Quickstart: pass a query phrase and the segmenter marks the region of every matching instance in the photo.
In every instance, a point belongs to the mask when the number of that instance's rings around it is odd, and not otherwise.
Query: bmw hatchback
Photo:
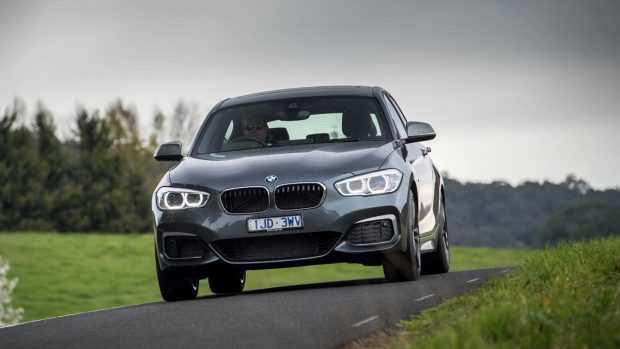
[[[254,94],[223,100],[213,107],[202,123],[187,154],[182,154],[179,140],[162,144],[156,149],[155,160],[177,162],[162,178],[153,195],[152,202],[155,232],[155,262],[161,295],[167,301],[186,300],[196,298],[200,280],[207,279],[212,293],[234,293],[243,291],[247,270],[346,262],[383,267],[385,277],[389,282],[418,280],[421,273],[443,273],[449,270],[449,248],[443,179],[429,156],[430,149],[421,143],[436,137],[430,124],[407,120],[391,95],[380,87],[336,86],[281,90]]]

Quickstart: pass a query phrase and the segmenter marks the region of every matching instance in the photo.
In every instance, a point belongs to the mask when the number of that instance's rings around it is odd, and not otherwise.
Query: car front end
[[[236,177],[224,176],[225,180],[205,180],[200,178],[218,176],[218,173],[207,175],[208,169],[217,165],[203,159],[187,159],[164,177],[154,194],[152,203],[155,220],[158,259],[162,270],[176,270],[208,277],[210,270],[226,265],[232,265],[247,269],[259,269],[341,262],[350,262],[371,265],[381,265],[385,251],[401,248],[401,235],[408,221],[407,190],[397,190],[411,178],[397,169],[372,170],[361,174],[298,170],[292,171],[284,166],[279,170],[274,170],[274,165],[268,163],[279,156],[263,155],[243,156],[243,161],[250,164],[262,161],[264,165],[257,165],[245,175]],[[389,154],[392,145],[387,143],[375,151]],[[187,175],[193,172],[199,173],[202,166],[206,175]],[[315,149],[317,156],[326,157],[325,153]]]

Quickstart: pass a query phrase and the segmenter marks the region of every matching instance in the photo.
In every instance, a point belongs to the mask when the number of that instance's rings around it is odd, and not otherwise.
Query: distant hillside
[[[547,241],[553,244],[564,240],[605,235],[620,235],[620,190],[594,190],[587,183],[569,175],[563,183],[546,182],[542,183],[526,182],[516,187],[504,182],[483,183],[464,183],[445,177],[447,208],[452,244],[476,246],[511,247],[540,247]]]

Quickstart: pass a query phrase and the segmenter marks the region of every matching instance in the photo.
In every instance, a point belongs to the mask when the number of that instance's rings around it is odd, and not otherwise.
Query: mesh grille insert
[[[281,209],[298,209],[318,207],[324,195],[324,187],[317,183],[300,183],[298,184],[289,184],[278,187],[275,192],[275,202],[277,207]]]
[[[334,232],[321,232],[319,233],[307,233],[301,234],[281,235],[220,240],[213,243],[213,247],[227,260],[235,262],[249,262],[272,261],[322,256],[331,250],[341,234]]]
[[[164,238],[164,251],[167,256],[172,259],[177,258],[195,258],[204,256],[206,254],[206,250],[197,237],[187,236],[168,236]]]
[[[269,195],[267,189],[260,187],[249,187],[245,188],[231,189],[224,191],[221,195],[221,202],[225,210],[230,213],[250,213],[261,212],[267,210],[269,205]]]
[[[346,241],[353,244],[365,244],[385,242],[390,241],[394,235],[392,224],[392,221],[388,219],[355,224],[350,230],[347,235]]]

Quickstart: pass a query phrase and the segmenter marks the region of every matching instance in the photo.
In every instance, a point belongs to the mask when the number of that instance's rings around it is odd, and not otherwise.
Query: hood
[[[252,149],[201,155],[197,157],[187,157],[169,172],[171,184],[209,187],[217,189],[254,185],[266,185],[265,176],[274,175],[278,177],[277,184],[304,181],[321,181],[326,177],[336,177],[348,174],[355,174],[377,170],[385,160],[394,150],[391,142],[357,142],[318,144]]]

